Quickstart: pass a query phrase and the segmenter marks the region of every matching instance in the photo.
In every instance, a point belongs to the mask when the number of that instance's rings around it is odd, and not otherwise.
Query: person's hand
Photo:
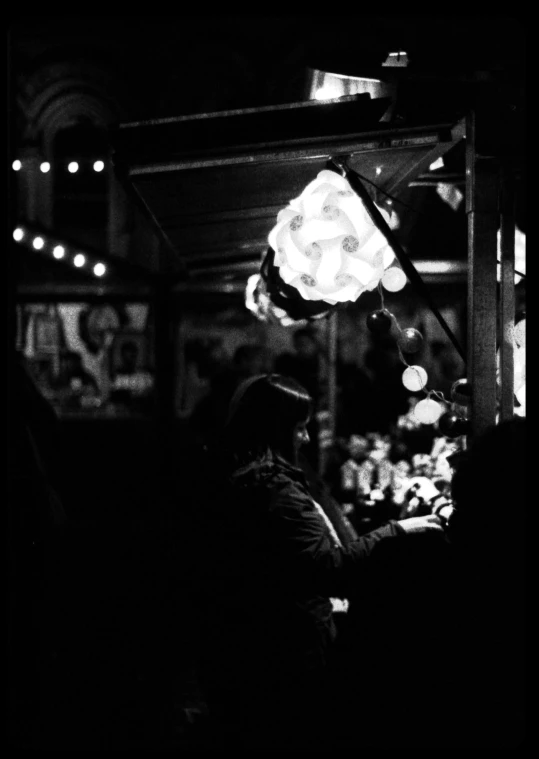
[[[442,521],[436,514],[431,514],[424,516],[412,517],[401,520],[397,523],[409,534],[415,533],[432,532],[443,532]]]

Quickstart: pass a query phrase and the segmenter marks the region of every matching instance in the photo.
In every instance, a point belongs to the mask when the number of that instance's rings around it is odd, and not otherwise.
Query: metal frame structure
[[[496,360],[498,308],[496,271],[497,233],[500,220],[500,199],[502,212],[501,355],[501,419],[511,418],[513,411],[513,345],[510,336],[514,319],[514,197],[511,166],[505,161],[502,174],[499,156],[481,152],[477,137],[486,127],[481,109],[470,109],[466,119],[458,118],[452,123],[435,123],[396,129],[379,123],[373,128],[366,101],[351,97],[344,102],[298,104],[121,125],[114,137],[116,165],[124,183],[152,217],[166,243],[166,256],[175,251],[176,262],[168,260],[165,265],[171,275],[176,268],[176,281],[184,291],[197,285],[188,275],[204,270],[214,277],[237,266],[242,274],[261,259],[260,239],[235,240],[211,251],[190,251],[182,244],[181,225],[190,222],[178,209],[179,224],[160,207],[171,201],[163,196],[187,181],[186,172],[199,172],[204,186],[210,187],[215,176],[221,181],[230,172],[248,169],[254,185],[261,166],[280,167],[282,177],[291,176],[290,186],[294,187],[295,171],[306,163],[314,176],[329,159],[345,154],[352,169],[361,166],[364,177],[382,158],[394,168],[379,185],[382,191],[395,194],[407,187],[426,171],[429,165],[459,141],[466,138],[466,210],[468,217],[468,328],[467,353],[468,377],[472,390],[469,431],[472,438],[496,422],[497,395]],[[221,211],[214,205],[196,221],[211,224],[233,220],[237,229],[254,217],[269,230],[280,204],[280,197],[261,207],[239,207]],[[334,353],[335,326],[328,330],[330,354]],[[221,135],[210,148],[205,141],[210,134]],[[160,296],[165,302],[171,294],[164,282]],[[169,330],[164,309],[161,329]],[[317,118],[305,122],[305,113]],[[204,135],[197,134],[202,125]],[[173,287],[174,276],[168,280]]]

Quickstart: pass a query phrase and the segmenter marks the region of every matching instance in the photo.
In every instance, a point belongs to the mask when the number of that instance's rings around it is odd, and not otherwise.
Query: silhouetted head
[[[307,443],[309,439],[305,427],[310,418],[313,406],[311,397],[303,387],[294,379],[275,374],[268,374],[247,379],[239,385],[230,403],[228,418],[226,423],[222,442],[225,450],[239,466],[272,454],[279,454],[293,464],[297,463],[297,453],[300,445]]]

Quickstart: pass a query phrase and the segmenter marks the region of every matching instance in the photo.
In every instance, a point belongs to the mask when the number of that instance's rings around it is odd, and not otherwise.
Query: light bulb
[[[106,268],[103,263],[97,263],[94,267],[93,271],[96,276],[100,277],[104,275],[106,271]]]
[[[46,173],[50,171],[51,166],[49,162],[44,162],[40,164],[40,169],[42,173]]]
[[[409,390],[415,392],[421,390],[426,386],[428,377],[427,373],[424,368],[418,365],[408,366],[403,373],[402,378],[403,385]]]
[[[18,171],[22,168],[22,164],[20,160],[16,159],[12,164],[12,167],[14,171]]]
[[[444,409],[439,403],[429,398],[427,398],[418,402],[414,408],[414,414],[417,420],[418,421],[423,424],[432,424],[436,423],[442,414]]]
[[[93,167],[94,171],[99,172],[103,171],[105,165],[103,161],[99,160],[94,162]]]
[[[71,173],[75,173],[78,171],[79,167],[78,163],[76,162],[70,162],[67,167],[69,172]]]
[[[13,237],[15,241],[20,241],[23,239],[24,235],[24,231],[20,228],[16,228],[13,232]]]
[[[40,237],[36,237],[33,241],[33,247],[38,250],[44,247],[44,239]]]
[[[391,292],[396,292],[401,290],[406,284],[407,279],[402,269],[396,267],[392,267],[387,269],[381,280],[385,289]]]
[[[74,261],[74,265],[79,268],[83,266],[85,264],[85,260],[86,260],[84,255],[80,253],[75,256]]]
[[[65,253],[65,249],[60,244],[53,249],[53,255],[56,259],[60,259],[64,257]]]

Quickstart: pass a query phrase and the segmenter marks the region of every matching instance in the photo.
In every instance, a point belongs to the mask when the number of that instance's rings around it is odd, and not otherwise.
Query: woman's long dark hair
[[[294,379],[276,374],[270,374],[250,378],[239,385],[230,403],[228,416],[220,443],[220,449],[230,466],[241,466],[273,454],[280,454],[290,461],[294,462],[294,431],[296,426],[307,421],[311,415],[313,407],[312,400],[305,388]]]

